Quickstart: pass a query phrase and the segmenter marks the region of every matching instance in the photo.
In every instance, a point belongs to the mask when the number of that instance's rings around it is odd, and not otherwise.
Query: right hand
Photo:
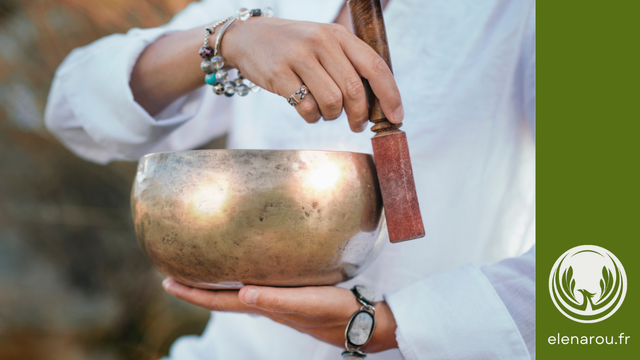
[[[230,27],[224,36],[220,51],[227,65],[239,69],[246,78],[269,91],[288,98],[304,84],[308,87],[310,92],[295,109],[309,123],[317,122],[321,117],[327,120],[336,119],[345,109],[352,132],[361,132],[367,127],[368,110],[365,92],[361,77],[366,78],[378,99],[388,120],[395,124],[403,121],[404,113],[400,92],[389,68],[383,59],[369,46],[340,24],[326,24],[260,17],[237,22]]]

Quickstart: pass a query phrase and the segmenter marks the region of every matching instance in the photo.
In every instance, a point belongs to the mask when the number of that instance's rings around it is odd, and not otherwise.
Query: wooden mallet
[[[390,241],[394,243],[423,237],[425,233],[418,202],[407,141],[405,132],[399,129],[402,124],[393,124],[388,121],[381,108],[379,101],[371,89],[367,80],[363,78],[369,109],[369,120],[375,124],[371,130],[376,133],[372,139],[374,158],[381,190]],[[375,50],[386,62],[391,70],[391,64],[386,33],[380,0],[348,0],[349,8],[355,34]]]

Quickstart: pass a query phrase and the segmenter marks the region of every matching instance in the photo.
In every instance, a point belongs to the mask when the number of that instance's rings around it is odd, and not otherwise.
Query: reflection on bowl
[[[237,288],[247,284],[281,286],[328,285],[348,280],[358,274],[373,260],[387,237],[380,193],[372,155],[347,152],[276,150],[199,150],[145,155],[140,161],[132,192],[132,212],[139,243],[144,252],[160,271],[188,285],[210,289]]]

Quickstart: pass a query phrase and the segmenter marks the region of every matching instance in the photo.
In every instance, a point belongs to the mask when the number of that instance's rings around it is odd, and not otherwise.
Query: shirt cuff
[[[392,311],[397,324],[396,337],[401,352],[406,360],[431,359],[530,359],[530,355],[517,327],[506,308],[488,280],[478,268],[472,265],[467,265],[426,279],[393,293],[385,295],[385,299]]]
[[[77,57],[67,66],[62,66],[59,75],[63,93],[72,108],[78,124],[95,143],[114,154],[119,158],[136,159],[149,152],[152,147],[196,114],[202,101],[204,87],[177,100],[155,118],[145,111],[134,99],[129,84],[131,72],[140,54],[149,45],[159,38],[175,30],[164,27],[146,30],[133,29],[126,35],[113,35],[89,46],[94,48],[79,49],[77,54],[73,54],[69,57]]]

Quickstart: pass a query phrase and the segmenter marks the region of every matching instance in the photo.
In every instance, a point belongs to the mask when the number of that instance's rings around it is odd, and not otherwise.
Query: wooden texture
[[[379,101],[371,89],[367,80],[363,79],[366,91],[369,108],[369,120],[375,124],[372,129],[376,134],[372,140],[374,155],[387,223],[390,241],[394,243],[423,237],[425,232],[419,206],[407,140],[404,132],[398,129],[402,124],[393,124],[388,121],[381,108]],[[355,34],[373,48],[386,62],[392,70],[386,33],[380,0],[349,0],[348,2]]]
[[[349,0],[348,3],[355,34],[374,49],[385,61],[393,72],[390,58],[388,45],[381,4],[379,0]],[[371,89],[367,80],[362,78],[365,87],[369,109],[369,120],[375,124],[371,130],[375,132],[390,130],[399,128],[401,124],[393,124],[388,121],[381,108],[379,101]]]
[[[390,240],[393,243],[424,237],[425,232],[418,202],[406,135],[402,130],[382,132],[372,139],[375,163],[384,206]]]

